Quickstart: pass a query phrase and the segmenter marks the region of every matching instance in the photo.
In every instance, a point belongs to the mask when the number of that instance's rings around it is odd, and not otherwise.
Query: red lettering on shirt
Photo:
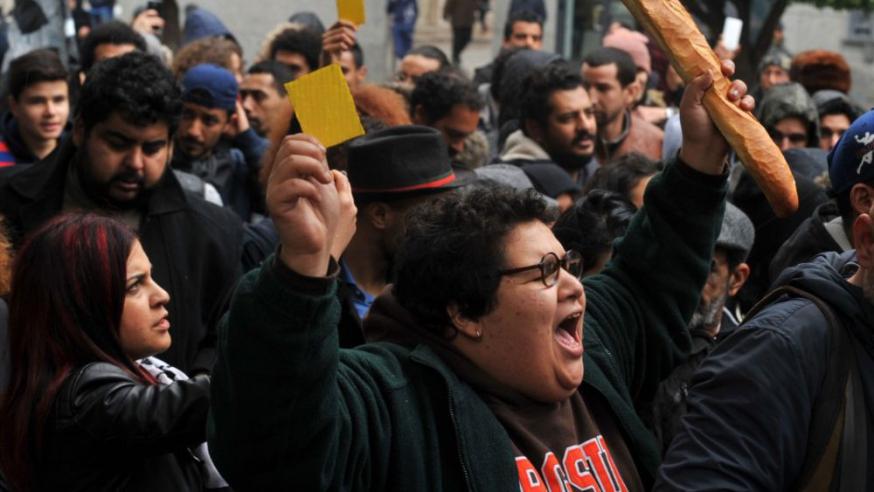
[[[520,487],[521,492],[547,492],[547,488],[537,470],[529,460],[525,456],[516,457],[516,464],[519,477]]]
[[[564,452],[564,457],[560,462],[552,451],[546,454],[539,472],[525,456],[516,457],[516,462],[521,492],[528,492],[628,492],[627,487],[622,479],[604,438],[600,435],[581,444],[568,447]]]
[[[573,486],[580,491],[589,492],[596,492],[599,490],[596,482],[593,476],[588,470],[585,460],[584,454],[581,446],[577,445],[566,448],[563,463],[568,479]]]

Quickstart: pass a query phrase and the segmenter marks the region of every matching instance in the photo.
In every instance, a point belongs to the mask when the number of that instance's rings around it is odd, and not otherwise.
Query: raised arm
[[[343,455],[353,447],[355,439],[339,439],[354,417],[367,413],[353,408],[347,396],[361,393],[353,389],[342,394],[338,385],[338,356],[337,327],[339,307],[335,297],[337,264],[331,257],[331,250],[349,239],[348,227],[354,228],[355,210],[348,181],[341,173],[328,170],[322,146],[312,137],[297,135],[284,139],[267,185],[267,205],[281,241],[280,252],[242,279],[226,319],[219,331],[219,359],[214,372],[209,433],[210,451],[221,473],[236,490],[267,490],[283,484],[304,490],[325,489],[336,480],[349,480],[349,476],[335,469],[344,463]]]
[[[727,143],[713,124],[702,103],[705,92],[712,89],[712,76],[706,74],[695,79],[686,90],[680,109],[683,128],[683,144],[677,160],[669,162],[664,172],[654,178],[647,188],[644,206],[634,219],[625,236],[617,246],[615,256],[603,273],[586,281],[589,310],[594,322],[587,325],[592,343],[602,344],[612,356],[606,365],[618,371],[613,377],[624,380],[633,398],[651,393],[657,384],[684,356],[690,346],[686,326],[694,310],[707,275],[713,247],[719,231],[724,209]],[[735,81],[728,97],[745,110],[750,110],[754,104],[742,82]],[[733,65],[729,61],[724,66],[725,75],[733,74]]]

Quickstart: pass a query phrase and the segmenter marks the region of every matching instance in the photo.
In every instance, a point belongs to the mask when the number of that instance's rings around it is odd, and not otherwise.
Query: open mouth
[[[581,331],[579,328],[583,313],[580,310],[569,315],[558,324],[556,331],[556,339],[560,345],[568,351],[572,355],[576,357],[581,356],[583,351]]]

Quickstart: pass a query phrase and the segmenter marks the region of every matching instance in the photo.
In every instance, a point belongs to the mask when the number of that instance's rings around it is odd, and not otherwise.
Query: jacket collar
[[[10,182],[11,188],[29,202],[22,210],[22,215],[25,219],[42,217],[47,214],[52,215],[61,209],[67,170],[76,157],[77,149],[70,137],[63,139],[59,150],[44,160],[19,172]],[[187,208],[188,200],[181,186],[168,165],[164,175],[152,191],[144,214],[150,216],[175,212]]]

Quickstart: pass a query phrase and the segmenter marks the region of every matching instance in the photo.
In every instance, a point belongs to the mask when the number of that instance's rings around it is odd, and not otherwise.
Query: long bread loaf
[[[730,81],[721,74],[720,61],[680,0],[622,0],[627,8],[658,42],[671,59],[675,68],[686,83],[709,70],[714,75],[714,86],[705,94],[704,104],[714,122],[762,190],[778,217],[787,217],[798,209],[798,198],[794,178],[782,153],[756,118],[727,100],[726,95],[730,88]]]

